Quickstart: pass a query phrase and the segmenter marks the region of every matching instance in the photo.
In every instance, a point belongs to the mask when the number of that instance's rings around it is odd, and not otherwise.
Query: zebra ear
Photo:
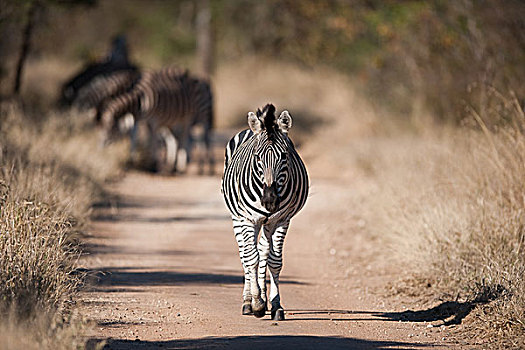
[[[248,124],[251,130],[256,134],[260,133],[262,129],[262,124],[260,120],[253,112],[249,112],[247,117],[248,119]]]
[[[278,119],[277,120],[277,124],[279,128],[283,133],[287,134],[292,125],[292,118],[287,110],[284,110],[280,115]]]

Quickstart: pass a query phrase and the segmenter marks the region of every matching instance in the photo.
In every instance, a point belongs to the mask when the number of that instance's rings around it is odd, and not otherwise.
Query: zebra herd
[[[147,123],[152,135],[165,135],[163,139],[167,140],[168,163],[182,172],[190,159],[190,150],[192,143],[191,129],[199,125],[203,131],[202,140],[206,150],[206,158],[212,173],[214,168],[214,161],[211,148],[210,133],[213,126],[213,98],[209,82],[192,76],[186,71],[173,67],[168,67],[157,71],[147,71],[142,73],[140,79],[132,89],[109,100],[102,109],[100,117],[104,132],[104,138],[106,142],[112,140],[119,132],[120,121],[129,114],[133,115],[136,123],[141,122]],[[204,171],[204,159],[201,157],[200,172]],[[176,146],[170,148],[170,139]],[[178,154],[171,148],[175,148],[179,150]]]
[[[279,291],[279,278],[283,263],[283,244],[291,220],[304,206],[308,196],[309,184],[307,171],[288,134],[292,124],[292,118],[286,109],[276,118],[276,109],[272,104],[268,104],[262,109],[247,114],[248,128],[236,134],[226,145],[224,169],[221,186],[221,191],[232,218],[234,235],[238,245],[240,258],[244,272],[244,285],[242,299],[242,314],[264,317],[270,302],[272,320],[284,320],[285,316]],[[190,159],[192,138],[191,129],[196,126],[202,127],[208,163],[212,172],[214,165],[209,136],[214,123],[212,90],[208,81],[194,77],[186,70],[170,67],[155,71],[140,72],[136,67],[127,63],[126,54],[119,54],[117,49],[107,61],[101,63],[99,67],[90,66],[83,72],[64,85],[62,99],[76,105],[80,109],[93,109],[95,120],[103,126],[104,142],[108,142],[121,132],[120,127],[132,114],[134,126],[141,122],[146,123],[151,135],[161,135],[166,141],[166,157],[170,169],[183,170]],[[270,276],[270,288],[268,296],[266,282],[267,268]],[[205,165],[201,160],[201,171]],[[118,57],[117,63],[113,62]]]
[[[202,129],[201,141],[204,145],[209,171],[213,174],[214,166],[210,137],[214,122],[212,93],[209,81],[192,75],[186,70],[171,66],[155,71],[140,71],[127,61],[127,54],[116,55],[114,51],[120,51],[114,48],[111,55],[104,61],[90,65],[63,86],[61,100],[62,104],[75,106],[81,110],[89,110],[97,124],[102,125],[102,143],[106,144],[114,140],[131,120],[131,152],[133,156],[136,147],[137,127],[142,124],[147,127],[150,137],[150,153],[155,159],[157,169],[166,172],[185,170],[190,158],[193,142],[192,129],[197,126]],[[159,140],[163,143],[165,152],[159,158],[157,151]],[[205,158],[201,156],[200,171],[204,171]]]

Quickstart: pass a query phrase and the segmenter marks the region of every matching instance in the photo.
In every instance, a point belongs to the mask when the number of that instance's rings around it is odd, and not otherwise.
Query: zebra
[[[101,114],[105,104],[117,96],[128,91],[137,83],[140,78],[140,71],[133,69],[128,70],[123,70],[94,78],[90,83],[79,89],[77,96],[73,104],[75,106],[80,110],[90,110],[93,118],[97,124],[101,122]]]
[[[73,77],[62,86],[61,95],[59,105],[63,107],[70,106],[74,103],[78,96],[80,90],[91,82],[97,77],[108,75],[120,71],[135,71],[138,69],[134,65],[126,64],[115,64],[111,62],[96,62],[89,65]]]
[[[247,116],[249,128],[238,133],[228,142],[225,152],[225,161],[221,189],[227,207],[231,213],[234,234],[239,248],[239,253],[244,271],[244,281],[242,312],[245,315],[253,313],[255,317],[263,317],[267,309],[266,280],[266,268],[270,270],[270,290],[271,316],[273,320],[284,320],[284,310],[280,304],[279,277],[282,266],[283,243],[292,217],[298,213],[306,202],[309,190],[309,182],[306,168],[287,133],[292,125],[292,119],[288,111],[284,110],[276,120],[275,107],[268,103],[262,110],[258,109],[255,113],[249,112]]]
[[[215,168],[211,147],[210,133],[214,125],[213,104],[213,98],[210,83],[206,80],[199,79],[191,76],[187,70],[182,70],[176,67],[168,67],[158,71],[148,71],[143,73],[141,78],[129,92],[117,96],[105,105],[102,115],[102,121],[104,132],[104,141],[108,142],[118,133],[120,120],[128,114],[134,115],[135,121],[146,121],[153,134],[162,134],[166,140],[171,131],[178,137],[179,142],[177,158],[171,162],[177,166],[177,170],[184,171],[186,166],[190,159],[191,135],[191,128],[198,125],[203,127],[203,140],[206,150],[206,154],[211,174]],[[201,158],[200,171],[204,171],[204,159]]]

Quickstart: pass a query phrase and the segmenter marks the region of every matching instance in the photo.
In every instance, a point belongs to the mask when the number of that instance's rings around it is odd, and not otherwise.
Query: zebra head
[[[292,123],[292,119],[288,111],[283,111],[277,120],[275,116],[275,107],[271,104],[267,104],[262,111],[258,109],[256,114],[252,112],[248,113],[248,123],[257,140],[253,152],[253,162],[255,173],[262,183],[262,191],[261,204],[271,213],[275,213],[279,208],[281,198],[280,197],[289,179],[289,172],[288,163],[291,144],[287,135]]]
[[[105,146],[129,132],[133,127],[140,109],[140,94],[134,90],[132,91],[118,96],[106,103],[104,105],[98,112],[100,115],[100,121],[102,128],[102,141]]]

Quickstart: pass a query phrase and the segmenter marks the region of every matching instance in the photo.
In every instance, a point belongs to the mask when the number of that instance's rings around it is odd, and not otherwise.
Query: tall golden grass
[[[97,136],[78,119],[69,115],[54,115],[39,121],[29,118],[13,104],[3,104],[0,109],[0,221],[0,313],[4,316],[0,324],[1,342],[9,348],[74,348],[79,342],[70,340],[78,337],[71,322],[63,323],[62,318],[68,316],[65,309],[81,282],[81,275],[76,272],[76,261],[79,255],[78,236],[88,222],[91,204],[102,195],[102,182],[117,173],[120,168],[116,149],[100,150],[97,144]]]
[[[358,157],[366,160],[367,172],[373,174],[378,187],[374,200],[365,201],[364,214],[372,225],[370,229],[389,241],[405,266],[410,266],[414,274],[430,282],[435,293],[450,300],[458,300],[476,307],[459,329],[470,334],[475,333],[480,344],[503,345],[516,348],[525,347],[525,253],[525,115],[515,96],[503,97],[494,90],[492,107],[468,108],[471,116],[469,126],[458,128],[428,128],[415,134],[385,138],[363,151]]]

